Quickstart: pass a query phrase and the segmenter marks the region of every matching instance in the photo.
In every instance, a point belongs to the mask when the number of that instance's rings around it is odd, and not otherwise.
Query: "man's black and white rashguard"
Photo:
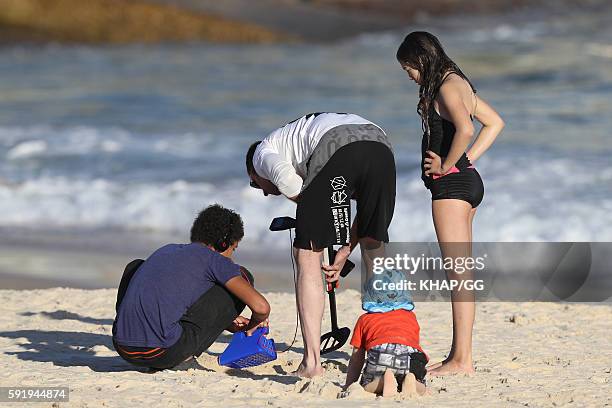
[[[293,246],[306,249],[321,249],[333,244],[346,245],[350,240],[350,198],[357,199],[357,238],[368,237],[388,242],[388,228],[393,215],[395,200],[395,164],[391,145],[382,129],[373,123],[357,115],[348,113],[313,113],[302,117],[270,133],[255,150],[253,165],[258,175],[271,181],[288,198],[299,197],[296,213],[296,237]]]

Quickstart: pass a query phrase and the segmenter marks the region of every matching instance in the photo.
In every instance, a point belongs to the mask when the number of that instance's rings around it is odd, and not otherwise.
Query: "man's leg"
[[[296,293],[297,303],[304,345],[304,354],[303,359],[299,367],[295,373],[300,376],[305,377],[311,377],[322,375],[324,370],[321,366],[320,357],[320,349],[321,323],[323,315],[324,303],[324,296],[321,272],[321,252],[296,248],[297,255],[298,275]]]
[[[383,242],[369,237],[363,237],[358,240],[361,252],[362,261],[364,264],[366,269],[365,274],[365,282],[373,275],[373,265],[374,259],[379,258],[385,258],[385,247]]]

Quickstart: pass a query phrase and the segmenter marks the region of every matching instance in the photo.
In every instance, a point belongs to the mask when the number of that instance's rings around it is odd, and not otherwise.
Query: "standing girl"
[[[432,195],[432,214],[437,237],[443,257],[460,257],[471,256],[472,223],[476,210],[484,195],[483,183],[473,164],[491,145],[504,126],[504,122],[493,108],[476,95],[476,90],[466,76],[446,54],[437,38],[428,32],[413,32],[407,35],[397,51],[397,59],[410,78],[419,86],[419,100],[417,111],[421,117],[424,134],[422,142],[422,179]],[[474,372],[472,354],[472,333],[475,315],[474,292],[453,290],[451,295],[453,322],[453,338],[450,353],[445,360],[428,367],[430,375],[442,375]],[[449,269],[447,279],[471,279],[471,272],[460,274]],[[482,127],[473,144],[469,147],[474,131],[473,118],[481,123]]]

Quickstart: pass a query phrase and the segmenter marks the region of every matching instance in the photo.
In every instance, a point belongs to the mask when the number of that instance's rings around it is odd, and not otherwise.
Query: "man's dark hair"
[[[191,229],[191,242],[197,242],[213,246],[217,245],[222,242],[226,242],[226,248],[242,239],[244,235],[244,229],[242,220],[239,214],[218,204],[213,204],[201,211],[195,220]]]
[[[249,148],[246,155],[246,164],[247,174],[251,174],[253,173],[257,174],[254,168],[253,160],[255,151],[257,147],[262,141],[261,140],[253,143]]]

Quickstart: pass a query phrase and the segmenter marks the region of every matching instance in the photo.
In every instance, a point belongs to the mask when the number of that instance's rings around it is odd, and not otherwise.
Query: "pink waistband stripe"
[[[457,173],[461,172],[460,171],[456,166],[453,166],[449,171],[442,175],[432,175],[432,178],[435,180],[450,174]],[[471,169],[476,168],[472,165],[471,165],[466,168]]]

